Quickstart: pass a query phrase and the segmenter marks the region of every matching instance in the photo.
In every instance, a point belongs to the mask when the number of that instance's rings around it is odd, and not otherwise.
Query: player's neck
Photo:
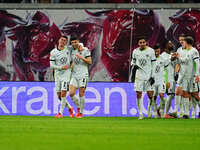
[[[57,46],[58,51],[59,50],[62,50],[66,47],[62,46]]]
[[[186,50],[190,50],[192,47],[193,46],[190,45],[186,46]]]
[[[142,51],[147,49],[147,46],[143,47],[145,48],[138,48]]]

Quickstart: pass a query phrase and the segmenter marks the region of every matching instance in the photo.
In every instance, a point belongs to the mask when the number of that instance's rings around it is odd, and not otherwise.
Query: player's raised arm
[[[89,51],[87,48],[85,57],[80,55],[79,53],[76,54],[76,58],[77,57],[82,60],[86,63],[90,65],[92,64],[92,60],[90,51]],[[80,42],[78,49],[83,50],[84,48],[82,44]]]

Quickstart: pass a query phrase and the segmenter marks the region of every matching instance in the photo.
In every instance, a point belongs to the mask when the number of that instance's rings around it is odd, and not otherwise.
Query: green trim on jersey
[[[167,75],[168,73],[166,68],[164,68],[164,76],[165,84],[167,84],[168,80],[167,79]]]
[[[56,69],[54,69],[54,78],[56,78]]]
[[[196,63],[197,62],[193,61],[194,70],[195,74],[197,69],[196,67]]]

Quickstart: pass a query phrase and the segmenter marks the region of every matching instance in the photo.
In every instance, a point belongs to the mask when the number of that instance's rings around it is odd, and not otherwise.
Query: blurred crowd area
[[[200,3],[200,0],[0,0],[1,3]]]

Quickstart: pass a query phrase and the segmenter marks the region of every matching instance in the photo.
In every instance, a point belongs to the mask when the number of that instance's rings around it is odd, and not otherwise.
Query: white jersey
[[[70,68],[66,70],[62,70],[61,68],[66,65],[70,67],[72,59],[71,58],[71,53],[67,48],[66,46],[63,50],[59,50],[56,48],[53,49],[50,54],[50,67],[54,69],[55,73],[55,81],[69,81],[71,76],[71,68]]]
[[[164,78],[165,70],[164,72],[165,67],[169,65],[170,61],[169,59],[165,59],[161,56],[157,57],[154,66],[155,64],[153,72],[155,81],[155,85],[162,84],[164,84],[165,80]]]
[[[183,53],[186,55],[182,55],[179,60],[180,61],[182,66],[180,67],[184,66],[184,69],[183,78],[190,79],[191,79],[195,76],[193,75],[196,75],[196,71],[197,71],[195,67],[196,66],[194,61],[197,59],[198,61],[199,59],[199,54],[196,48],[192,47],[192,48],[188,50],[184,50],[187,52]]]
[[[137,48],[133,51],[131,65],[136,65],[140,68],[138,70],[137,68],[136,75],[136,79],[147,80],[152,76],[152,61],[155,61],[156,60],[155,55],[155,53],[153,49],[149,47],[146,47],[146,49],[142,50],[141,51],[139,47]]]
[[[179,61],[178,60],[178,64],[180,64],[179,77],[180,78],[182,78],[184,74],[185,68],[186,67],[184,63]],[[187,51],[181,47],[180,46],[177,50],[177,53],[181,56],[179,57],[184,57],[185,56]]]
[[[175,71],[174,73],[176,63],[175,59],[174,61],[171,61],[171,56],[173,55],[166,53],[168,52],[163,52],[161,55],[161,56],[164,60],[169,62],[167,66],[165,66],[165,81],[166,83],[169,82],[171,83],[176,81],[174,79]]]
[[[72,73],[72,77],[80,78],[84,78],[89,76],[88,68],[88,64],[86,63],[82,60],[76,57],[75,55],[78,53],[85,58],[90,57],[91,57],[91,54],[88,48],[84,47],[84,50],[81,51],[75,50],[72,51],[72,57],[74,65],[73,68]]]

